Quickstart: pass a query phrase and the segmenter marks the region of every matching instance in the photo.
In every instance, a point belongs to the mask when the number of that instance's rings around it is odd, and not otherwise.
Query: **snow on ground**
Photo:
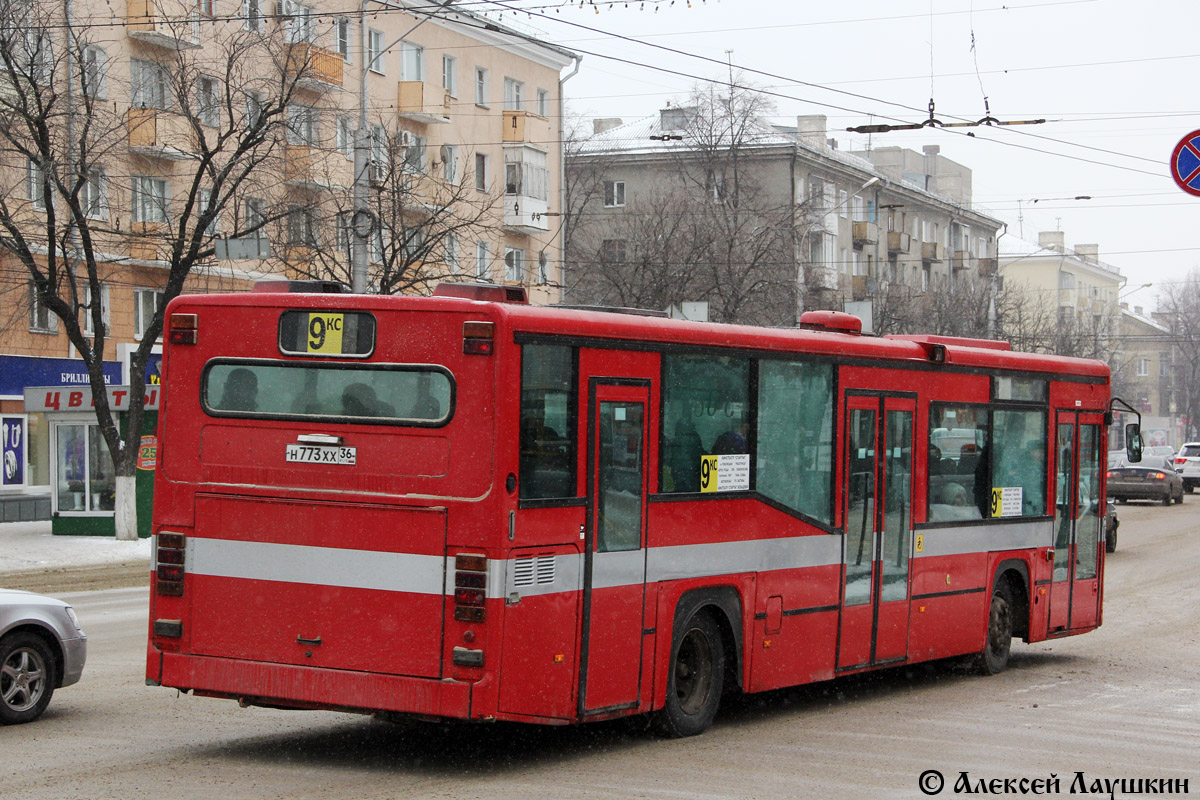
[[[60,567],[98,566],[107,564],[142,560],[149,564],[151,542],[148,537],[135,542],[119,541],[110,536],[56,536],[51,533],[51,523],[47,521],[0,523],[0,573]]]

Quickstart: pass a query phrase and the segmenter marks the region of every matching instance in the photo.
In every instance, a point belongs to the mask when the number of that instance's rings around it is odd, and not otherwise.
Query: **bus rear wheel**
[[[977,660],[979,673],[986,675],[993,675],[1003,671],[1007,664],[1009,657],[1014,627],[1013,620],[1013,605],[1011,591],[1006,582],[1001,582],[994,590],[989,611],[989,618],[986,643]]]
[[[676,630],[673,642],[665,705],[657,714],[656,721],[659,733],[674,738],[698,735],[710,727],[719,706],[724,678],[724,653],[719,629],[711,615],[704,611],[698,611]]]

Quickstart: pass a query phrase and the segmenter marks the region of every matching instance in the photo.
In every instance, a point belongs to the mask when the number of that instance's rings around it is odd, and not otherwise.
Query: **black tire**
[[[702,610],[697,612],[674,632],[665,706],[656,715],[657,728],[662,735],[674,738],[698,735],[710,727],[719,706],[724,680],[724,654],[720,630],[710,614]]]
[[[1172,502],[1172,499],[1169,488],[1168,488],[1167,492],[1162,499],[1160,503],[1164,506],[1170,506]]]
[[[1112,530],[1107,533],[1106,537],[1105,548],[1107,553],[1113,553],[1117,548],[1117,530]]]
[[[15,633],[0,641],[0,724],[18,724],[30,722],[41,716],[50,702],[56,684],[55,663],[51,651],[42,639],[32,633]]]
[[[1119,497],[1115,499],[1118,504],[1125,504],[1127,503],[1127,499],[1123,497]]]
[[[1183,493],[1182,488],[1178,495],[1174,499],[1175,504],[1183,504]]]
[[[994,675],[1004,670],[1008,662],[1014,628],[1013,615],[1013,604],[1010,587],[1003,581],[994,588],[989,611],[987,637],[984,647],[977,659],[977,668],[980,673],[986,675]]]
[[[1194,488],[1194,484],[1186,482],[1184,484],[1184,491],[1189,494],[1193,493]]]

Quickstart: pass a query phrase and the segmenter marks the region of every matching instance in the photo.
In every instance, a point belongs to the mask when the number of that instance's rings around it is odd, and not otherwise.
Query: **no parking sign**
[[[1173,179],[1184,191],[1194,196],[1200,196],[1200,130],[1195,130],[1183,137],[1174,149],[1170,163],[1170,167]]]

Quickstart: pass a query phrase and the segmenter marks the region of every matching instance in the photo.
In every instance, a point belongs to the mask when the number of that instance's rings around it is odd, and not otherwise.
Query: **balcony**
[[[187,119],[183,116],[152,108],[130,108],[128,117],[129,149],[132,154],[174,161],[194,159],[193,132]]]
[[[911,239],[909,234],[898,231],[888,231],[888,250],[889,254],[895,254],[900,253],[905,254],[909,253],[911,246]]]
[[[535,141],[549,141],[551,137],[549,121],[544,118],[526,111],[504,110],[502,114],[503,123],[502,138],[502,143],[521,143]]]
[[[424,124],[437,123],[449,123],[450,95],[448,91],[439,86],[422,81],[399,81],[398,86],[397,112],[400,117]]]
[[[507,231],[520,234],[542,233],[549,231],[549,223],[547,215],[548,207],[547,201],[532,197],[519,195],[506,195],[504,199],[504,227]]]
[[[878,225],[868,221],[854,221],[852,227],[853,244],[860,245],[876,244],[878,241]]]
[[[945,260],[945,249],[944,245],[934,242],[921,242],[921,256],[923,261],[930,262],[940,262]]]
[[[982,257],[978,259],[978,270],[980,275],[984,277],[990,277],[997,274],[998,266],[998,260],[993,257]]]
[[[338,154],[332,154],[325,150],[305,145],[287,145],[283,151],[283,181],[292,187],[310,190],[328,190],[349,181],[352,171],[345,159]]]
[[[974,255],[968,251],[957,250],[952,253],[952,268],[955,270],[971,270],[976,268],[978,261]]]
[[[199,47],[199,19],[195,15],[195,3],[147,0],[127,0],[127,29],[129,37],[146,43],[171,50],[185,50]]]
[[[851,280],[852,301],[860,301],[871,299],[874,295],[876,291],[876,282],[874,278],[863,275],[854,275]]]
[[[147,261],[159,260],[159,248],[162,243],[162,235],[167,232],[167,224],[158,222],[130,222],[131,233],[129,250],[131,259]]]
[[[287,72],[290,77],[296,78],[296,85],[301,88],[316,92],[327,92],[343,88],[343,73],[344,59],[336,53],[310,43],[302,42],[290,45],[287,54]]]

